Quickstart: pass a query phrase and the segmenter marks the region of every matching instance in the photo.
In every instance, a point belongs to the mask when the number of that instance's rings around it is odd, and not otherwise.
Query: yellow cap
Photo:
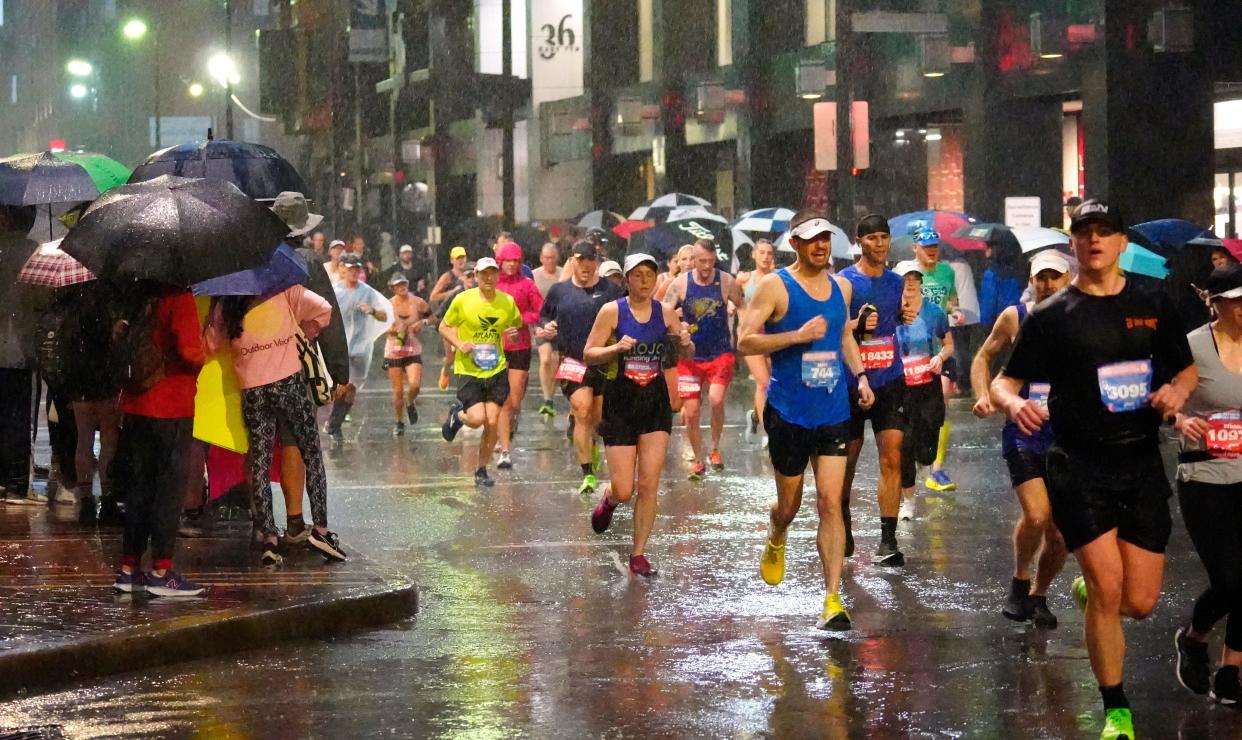
[[[461,246],[454,246],[450,252],[450,259],[456,259],[460,257],[466,257],[467,253],[465,248]]]

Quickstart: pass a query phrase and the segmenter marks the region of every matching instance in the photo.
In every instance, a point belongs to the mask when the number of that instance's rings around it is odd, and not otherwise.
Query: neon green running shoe
[[[600,444],[597,441],[592,447],[591,459],[592,469],[594,473],[598,473],[601,467],[603,459],[602,449]]]
[[[577,492],[584,495],[594,493],[598,486],[598,480],[594,474],[586,474]]]
[[[1131,709],[1125,708],[1114,708],[1106,711],[1106,721],[1100,736],[1101,740],[1134,740],[1135,736],[1133,726]]]
[[[1085,611],[1087,606],[1088,596],[1087,587],[1084,576],[1079,576],[1073,580],[1071,588],[1071,593],[1077,605],[1080,609]]]

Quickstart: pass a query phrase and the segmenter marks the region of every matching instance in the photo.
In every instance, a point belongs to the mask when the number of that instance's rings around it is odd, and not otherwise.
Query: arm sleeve
[[[1047,373],[1044,361],[1048,355],[1043,336],[1042,323],[1038,314],[1031,314],[1023,324],[1015,341],[1011,356],[1001,372],[1012,378],[1028,381],[1047,381]]]
[[[533,324],[539,321],[543,304],[543,299],[533,281],[527,283],[526,293],[529,310],[522,312],[522,324]]]
[[[182,363],[192,369],[197,369],[203,365],[206,360],[198,318],[197,308],[193,296],[188,290],[173,297],[169,304],[169,325],[178,357]]]

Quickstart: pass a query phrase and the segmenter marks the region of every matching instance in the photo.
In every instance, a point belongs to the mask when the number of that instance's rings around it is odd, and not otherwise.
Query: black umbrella
[[[122,186],[100,197],[90,206],[60,247],[99,276],[150,280],[185,286],[224,275],[266,265],[289,229],[283,221],[230,183],[209,179],[191,179],[165,176],[143,183]]]
[[[243,193],[257,200],[273,200],[282,191],[300,192],[310,198],[306,184],[291,163],[270,147],[252,143],[228,140],[209,139],[170,147],[153,153],[133,171],[128,183],[140,183],[164,175],[192,178],[209,178],[227,181],[237,186]]]

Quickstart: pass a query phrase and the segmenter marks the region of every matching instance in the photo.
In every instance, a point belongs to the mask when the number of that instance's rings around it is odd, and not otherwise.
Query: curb
[[[405,582],[373,588],[361,588],[328,598],[259,611],[234,608],[200,616],[171,619],[154,624],[122,629],[103,636],[61,644],[0,653],[0,699],[26,694],[31,690],[60,686],[81,680],[265,647],[281,642],[340,636],[368,628],[394,623],[418,612],[417,584]]]

